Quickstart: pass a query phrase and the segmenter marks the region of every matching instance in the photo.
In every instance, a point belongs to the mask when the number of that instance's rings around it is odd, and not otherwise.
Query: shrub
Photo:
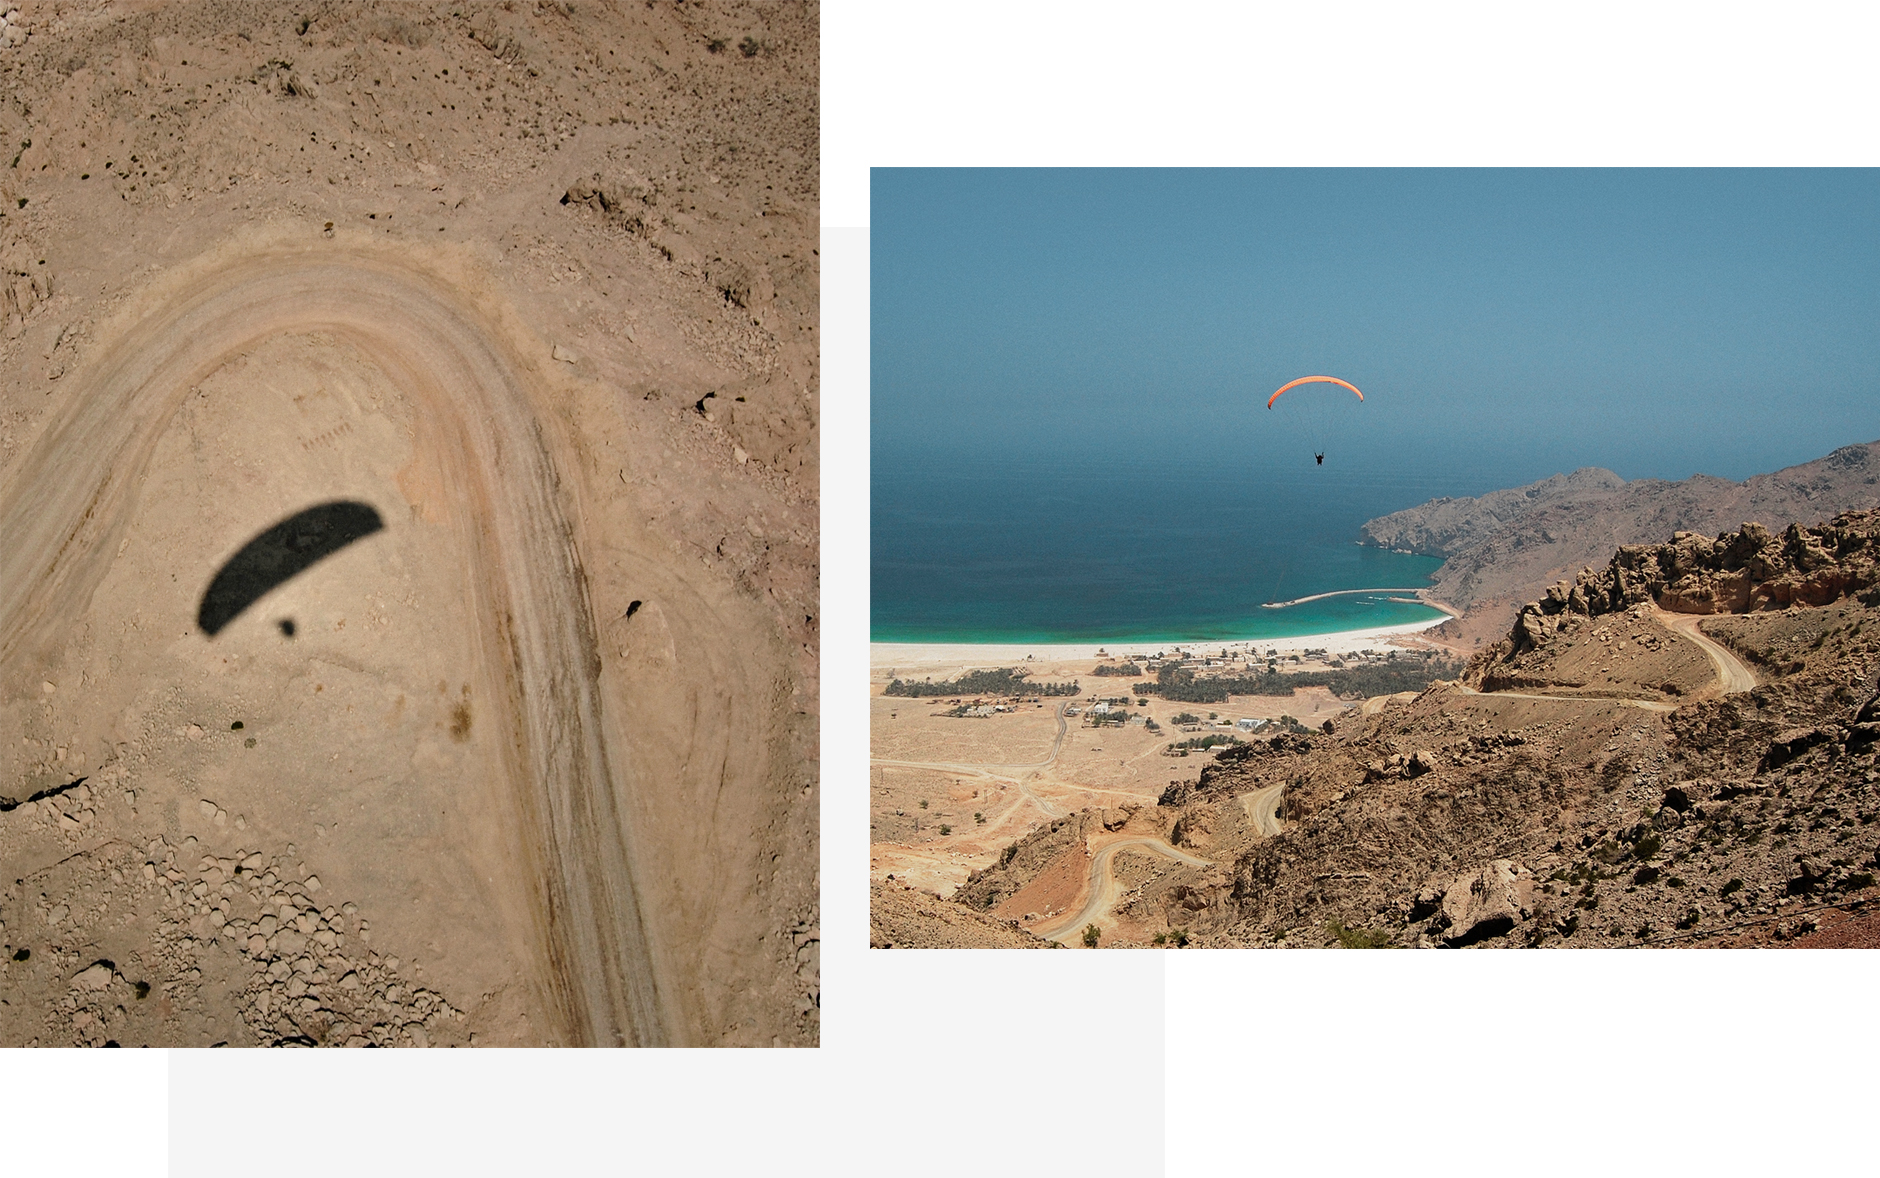
[[[1624,848],[1614,840],[1609,839],[1603,841],[1592,850],[1591,859],[1610,866],[1617,863],[1625,854]]]
[[[1639,869],[1633,876],[1633,882],[1637,885],[1649,885],[1657,882],[1661,874],[1659,868],[1647,866]]]
[[[1723,885],[1719,892],[1719,896],[1728,896],[1741,889],[1745,886],[1744,881],[1739,878],[1732,878]]]
[[[1169,939],[1165,933],[1157,933],[1153,938],[1153,944],[1160,946],[1165,945]]]
[[[1843,886],[1850,890],[1855,890],[1867,888],[1874,886],[1875,876],[1869,872],[1851,873],[1846,879]]]
[[[1640,862],[1649,862],[1662,848],[1662,841],[1657,834],[1648,834],[1636,842],[1632,849],[1632,853]]]
[[[939,832],[941,836],[949,836],[952,829],[950,825],[942,824],[939,828]]]
[[[1082,933],[1084,947],[1093,949],[1097,947],[1101,936],[1101,931],[1094,923],[1086,926]]]
[[[1178,928],[1170,931],[1170,938],[1177,947],[1186,947],[1189,941],[1189,934],[1187,930]]]
[[[1388,942],[1388,935],[1383,931],[1349,927],[1339,920],[1331,920],[1325,926],[1326,931],[1337,939],[1341,947],[1349,949],[1368,949],[1383,948]]]

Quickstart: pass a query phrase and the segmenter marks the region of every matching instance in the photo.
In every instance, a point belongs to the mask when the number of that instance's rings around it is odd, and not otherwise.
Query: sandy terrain
[[[21,4],[25,42],[0,50],[0,135],[21,154],[1,175],[0,307],[0,698],[0,931],[7,943],[0,1043],[813,1044],[817,1038],[816,764],[816,15],[802,6],[358,6],[315,18],[209,3],[164,7]],[[197,623],[206,588],[238,549],[294,513],[337,500],[369,506],[384,527],[317,562],[211,633]]]

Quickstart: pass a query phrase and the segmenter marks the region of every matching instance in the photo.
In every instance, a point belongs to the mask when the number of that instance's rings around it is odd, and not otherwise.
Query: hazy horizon
[[[1294,376],[1329,372],[1365,389],[1362,412],[1344,414],[1322,473],[1334,478],[1402,478],[1406,492],[1469,495],[1596,465],[1630,479],[1712,475],[1735,480],[1817,458],[1843,444],[1880,439],[1880,401],[1871,396],[1880,352],[1880,176],[1869,170],[875,170],[872,195],[872,446],[878,465],[1076,461],[1127,457],[1144,474],[1203,455],[1260,470],[1312,460],[1280,416],[1261,410],[1268,393]]]

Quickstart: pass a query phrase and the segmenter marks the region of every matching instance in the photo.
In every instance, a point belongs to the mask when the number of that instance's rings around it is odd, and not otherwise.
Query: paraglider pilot
[[[1362,392],[1354,385],[1339,378],[1322,375],[1315,375],[1296,379],[1282,386],[1271,395],[1267,402],[1267,407],[1270,411],[1281,395],[1298,386],[1310,383],[1327,383],[1339,385],[1353,392],[1361,402],[1364,398]],[[1324,452],[1315,452],[1315,465],[1322,466],[1324,461]]]

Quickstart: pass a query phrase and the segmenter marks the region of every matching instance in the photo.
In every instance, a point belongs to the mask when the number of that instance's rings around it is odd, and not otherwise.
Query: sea
[[[1446,494],[1478,494],[1500,483],[1461,489],[1442,471],[1353,470],[1312,465],[1310,455],[1291,465],[1251,464],[1225,455],[1140,465],[1126,458],[1034,460],[899,458],[876,451],[871,476],[871,639],[893,643],[1132,644],[1262,640],[1435,621],[1443,616],[1401,591],[1426,585],[1442,560],[1360,545],[1359,529],[1366,520]],[[1376,589],[1269,609],[1268,604],[1352,589]]]

